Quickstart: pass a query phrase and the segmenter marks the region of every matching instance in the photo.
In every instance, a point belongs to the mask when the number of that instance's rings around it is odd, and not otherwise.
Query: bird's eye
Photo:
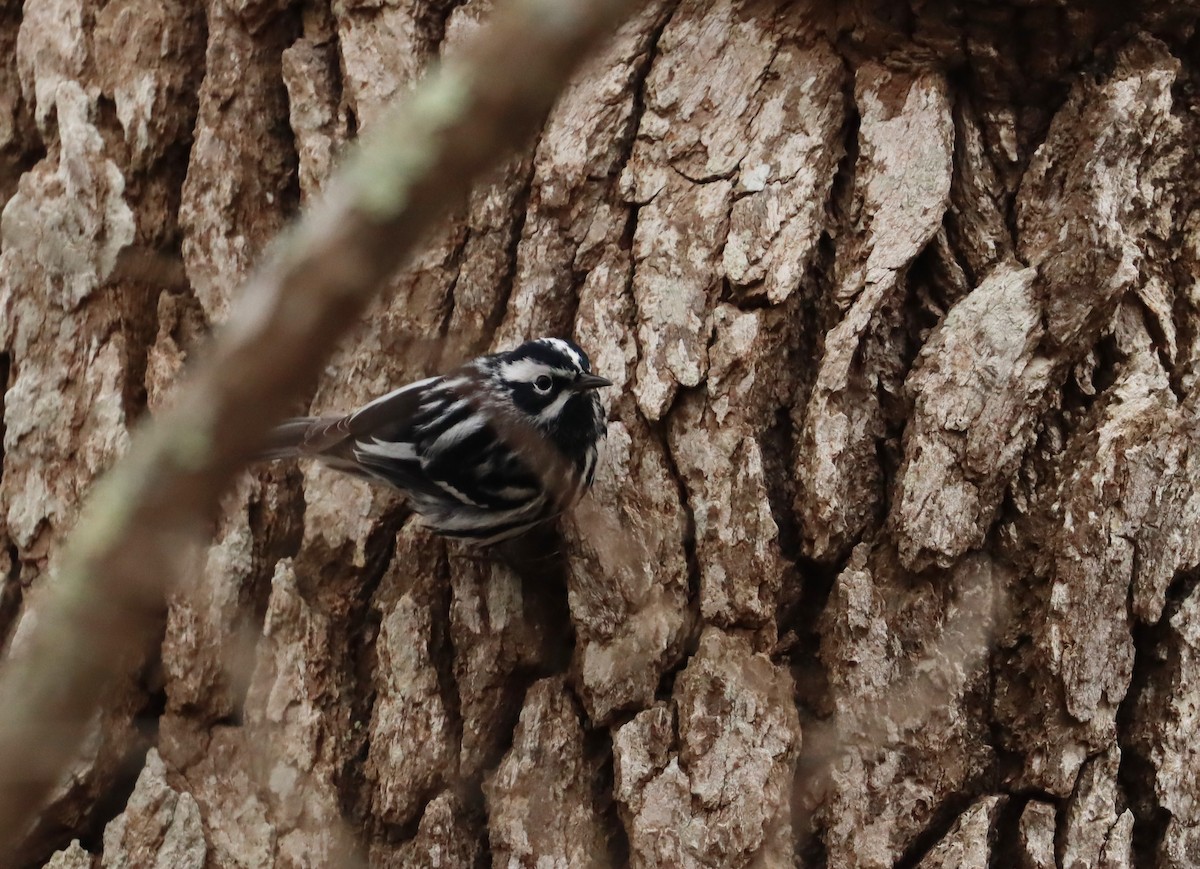
[[[544,374],[537,377],[534,382],[534,385],[537,391],[541,393],[545,393],[549,391],[553,383],[552,378],[549,376]]]

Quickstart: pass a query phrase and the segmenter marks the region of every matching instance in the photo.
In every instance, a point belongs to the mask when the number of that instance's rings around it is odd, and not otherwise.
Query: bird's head
[[[573,342],[559,338],[540,338],[525,343],[510,351],[496,355],[493,360],[494,377],[510,395],[513,404],[530,422],[557,439],[595,443],[605,432],[604,414],[595,390],[612,384],[610,380],[592,373],[589,359],[584,351]]]

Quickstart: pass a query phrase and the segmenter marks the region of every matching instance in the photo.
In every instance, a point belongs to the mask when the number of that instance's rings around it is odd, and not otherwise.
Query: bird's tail
[[[255,455],[254,461],[270,461],[295,457],[301,455],[301,449],[318,417],[297,417],[286,421],[275,428],[269,433],[267,443],[260,452]]]

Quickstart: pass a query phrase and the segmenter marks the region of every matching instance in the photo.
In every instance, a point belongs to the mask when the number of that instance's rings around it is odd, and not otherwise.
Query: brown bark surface
[[[161,654],[132,662],[23,849],[21,866],[290,867],[340,865],[349,850],[368,866],[1200,866],[1200,763],[1194,735],[1200,686],[1200,225],[1198,10],[1181,3],[651,1],[577,77],[531,145],[476,187],[469,207],[450,218],[328,365],[311,399],[313,413],[340,411],[476,353],[542,334],[574,335],[616,386],[605,393],[611,421],[593,494],[565,524],[566,558],[495,557],[440,542],[413,524],[391,494],[314,467],[279,466],[246,473],[162,620]],[[173,384],[272,237],[321,190],[342,148],[488,15],[487,0],[167,0],[0,0],[0,324],[4,393],[0,634],[7,655],[18,651],[89,485],[125,448],[135,421],[170,402]]]

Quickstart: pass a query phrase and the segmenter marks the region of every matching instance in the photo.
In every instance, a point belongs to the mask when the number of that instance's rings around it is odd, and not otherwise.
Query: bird
[[[516,537],[572,508],[593,484],[599,444],[606,434],[606,415],[596,390],[613,385],[611,380],[593,373],[588,355],[573,341],[551,336],[527,341],[510,350],[476,357],[450,372],[404,385],[343,416],[296,417],[275,427],[258,459],[312,458],[331,468],[397,489],[426,526],[439,535],[486,545]]]

